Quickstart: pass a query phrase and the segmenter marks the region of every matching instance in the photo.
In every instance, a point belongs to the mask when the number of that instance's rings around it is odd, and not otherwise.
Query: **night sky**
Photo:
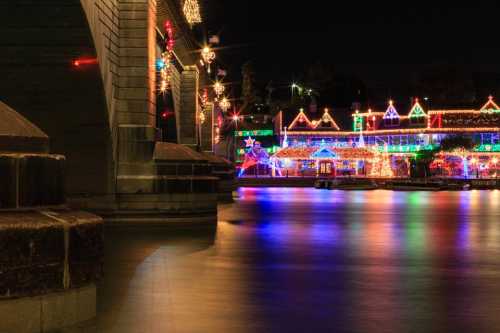
[[[248,60],[253,60],[259,81],[263,84],[269,80],[285,85],[300,77],[309,64],[320,63],[333,67],[336,74],[360,79],[369,92],[366,98],[374,104],[391,97],[401,97],[413,93],[410,82],[427,71],[446,67],[452,72],[462,72],[465,77],[473,76],[488,82],[478,94],[494,93],[498,90],[500,67],[500,45],[498,19],[500,4],[484,5],[469,1],[465,4],[455,3],[452,7],[437,3],[426,5],[421,2],[404,3],[396,6],[373,1],[369,4],[353,1],[340,2],[308,1],[297,2],[245,0],[219,0],[205,2],[206,26],[209,32],[220,33],[222,46],[227,47],[219,52],[219,58],[229,69],[232,80],[239,80],[240,65]],[[486,96],[476,96],[481,100]]]

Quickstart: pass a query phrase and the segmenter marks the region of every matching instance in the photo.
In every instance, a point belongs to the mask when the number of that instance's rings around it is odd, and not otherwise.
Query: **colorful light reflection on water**
[[[249,236],[246,240],[261,256],[257,263],[265,263],[265,269],[256,271],[250,279],[259,281],[272,279],[275,286],[281,290],[279,302],[290,302],[282,312],[290,315],[300,312],[302,318],[317,324],[317,329],[335,328],[339,332],[339,320],[350,331],[368,332],[373,331],[468,331],[475,332],[500,330],[500,321],[494,313],[500,309],[500,208],[498,191],[433,192],[354,191],[348,192],[290,188],[246,188],[240,190],[238,203],[222,214],[222,220],[240,220],[239,228],[246,229]],[[265,309],[268,301],[275,305],[276,300],[263,297],[261,306]],[[259,311],[259,317],[267,318],[267,314]],[[293,319],[289,319],[295,325],[301,325]],[[304,297],[315,294],[315,298]]]
[[[95,331],[87,328],[84,332],[299,332],[500,332],[500,193],[496,191],[447,192],[337,191],[291,188],[242,188],[234,204],[220,206],[218,227],[207,232],[186,232],[178,235],[172,231],[162,234],[144,229],[142,233],[119,233],[110,229],[106,236],[105,277],[98,290],[98,317]]]

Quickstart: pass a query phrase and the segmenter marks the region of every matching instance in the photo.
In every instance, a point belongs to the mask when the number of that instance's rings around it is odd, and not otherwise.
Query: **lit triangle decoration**
[[[383,119],[392,119],[399,118],[399,115],[395,107],[394,106],[392,101],[390,101],[389,104],[389,106],[386,111],[383,117]]]
[[[416,100],[414,105],[411,110],[408,116],[410,118],[424,117],[427,116],[423,109],[419,103],[418,100]]]

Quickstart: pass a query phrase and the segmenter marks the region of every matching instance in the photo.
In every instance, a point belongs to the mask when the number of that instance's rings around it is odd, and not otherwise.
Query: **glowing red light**
[[[174,116],[174,112],[166,110],[164,112],[163,110],[160,114],[161,119],[165,120],[169,118]]]
[[[169,20],[167,20],[164,25],[166,34],[166,47],[167,51],[172,52],[174,48],[175,44],[174,31],[172,22]]]
[[[79,58],[73,61],[73,65],[76,67],[78,67],[82,65],[94,65],[98,63],[98,62],[97,58]]]

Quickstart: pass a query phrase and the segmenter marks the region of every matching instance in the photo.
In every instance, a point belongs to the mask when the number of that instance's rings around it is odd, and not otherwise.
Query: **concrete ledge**
[[[63,292],[53,293],[35,297],[27,297],[16,299],[0,300],[0,332],[4,333],[33,333],[50,332],[77,324],[91,319],[96,316],[96,286],[93,284],[88,286],[77,289],[71,289]]]
[[[101,218],[89,213],[64,209],[53,209],[49,210],[41,210],[1,212],[0,217],[0,300],[17,299],[28,297],[39,296],[86,286],[99,280],[102,276],[103,244],[103,226]]]
[[[111,227],[129,228],[142,227],[146,226],[156,228],[176,228],[197,227],[211,227],[217,225],[217,212],[213,211],[201,212],[197,214],[190,214],[186,212],[178,214],[170,214],[166,213],[162,214],[157,212],[136,212],[132,214],[128,211],[121,212],[114,212],[110,215],[102,214],[106,228]]]

